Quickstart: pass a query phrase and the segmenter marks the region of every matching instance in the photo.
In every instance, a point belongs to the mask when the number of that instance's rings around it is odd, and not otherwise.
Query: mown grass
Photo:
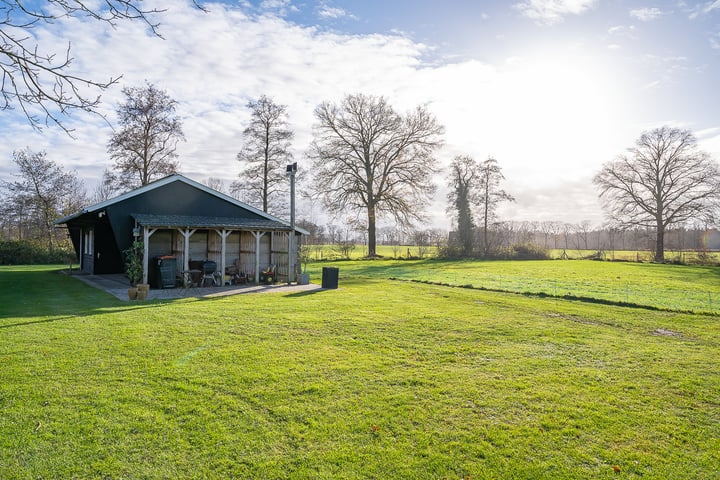
[[[717,478],[720,474],[720,399],[720,327],[715,317],[631,309],[377,279],[345,278],[339,290],[311,293],[256,295],[160,302],[123,303],[74,279],[39,268],[17,267],[0,272],[0,478]]]
[[[320,278],[322,266],[339,267],[341,276],[357,276],[377,278],[393,278],[523,293],[543,294],[553,296],[567,296],[647,306],[681,311],[720,312],[720,266],[694,266],[613,262],[600,262],[588,260],[501,261],[427,259],[406,261],[396,260],[321,262],[309,264],[308,271],[314,277]]]

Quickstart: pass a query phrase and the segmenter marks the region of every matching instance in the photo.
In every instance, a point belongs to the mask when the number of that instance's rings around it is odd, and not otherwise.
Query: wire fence
[[[518,293],[536,294],[562,297],[564,296],[638,305],[678,311],[690,311],[700,313],[720,313],[720,292],[666,288],[636,285],[628,283],[599,283],[560,279],[554,279],[483,274],[478,273],[468,276],[457,273],[439,270],[408,268],[395,268],[388,274],[394,278],[434,283],[442,283],[455,286],[463,286]]]

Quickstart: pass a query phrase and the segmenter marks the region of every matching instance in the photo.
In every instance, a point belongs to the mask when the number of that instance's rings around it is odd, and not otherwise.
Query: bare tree
[[[101,91],[116,83],[120,77],[111,77],[108,81],[100,82],[82,76],[72,70],[72,59],[69,42],[60,56],[48,45],[40,45],[32,30],[41,25],[54,23],[70,17],[90,18],[114,26],[117,21],[136,20],[145,22],[155,34],[157,25],[148,19],[151,14],[158,13],[157,9],[143,10],[140,0],[106,0],[102,2],[85,2],[78,0],[67,0],[47,2],[35,2],[27,0],[0,0],[0,71],[2,75],[2,97],[0,101],[0,110],[20,109],[33,127],[39,129],[42,125],[55,124],[68,131],[61,119],[75,109],[96,113],[100,100],[100,96],[88,96],[82,91],[87,87]]]
[[[642,134],[628,153],[604,165],[602,169],[593,179],[599,190],[603,205],[613,223],[622,227],[642,227],[654,229],[656,234],[654,259],[658,262],[664,261],[664,237],[666,229],[672,225],[700,219],[711,222],[720,199],[720,171],[716,162],[711,159],[708,154],[698,149],[696,139],[690,131],[664,126]]]
[[[227,194],[227,190],[225,186],[225,183],[223,179],[210,176],[205,181],[201,182],[208,187],[218,192],[222,193]]]
[[[479,194],[478,201],[481,207],[483,248],[483,254],[487,256],[490,249],[488,231],[488,226],[496,217],[496,211],[499,204],[504,201],[515,201],[514,197],[503,190],[499,188],[500,182],[505,178],[500,167],[494,158],[490,157],[479,165]]]
[[[96,186],[90,199],[92,203],[100,203],[114,196],[118,192],[119,188],[115,183],[114,174],[110,168],[106,167],[103,172],[100,182]]]
[[[450,173],[447,179],[450,189],[448,193],[448,213],[455,212],[458,237],[463,255],[471,255],[474,243],[474,222],[470,206],[477,203],[478,197],[478,183],[480,171],[479,166],[471,156],[456,156],[450,166]]]
[[[74,172],[67,172],[54,162],[48,159],[45,152],[33,152],[29,149],[13,152],[13,160],[19,171],[16,175],[17,180],[13,182],[6,182],[5,187],[9,193],[7,212],[24,225],[17,228],[21,232],[25,228],[26,232],[44,241],[51,252],[58,241],[53,221],[80,209],[86,204],[85,187]]]
[[[561,227],[564,243],[564,250],[570,249],[570,239],[577,231],[577,225],[567,222],[562,222]]]
[[[180,118],[175,113],[177,102],[162,90],[149,83],[142,87],[127,87],[122,90],[127,100],[117,108],[117,112],[122,127],[115,132],[108,144],[108,151],[115,162],[111,180],[115,185],[127,190],[147,184],[154,180],[178,171],[176,148],[179,141],[184,139]]]
[[[331,212],[365,212],[367,216],[368,238],[368,256],[376,256],[376,222],[382,214],[392,215],[399,224],[405,226],[423,218],[423,209],[434,190],[433,177],[436,171],[436,160],[432,154],[441,144],[443,128],[425,108],[419,107],[404,116],[396,113],[383,97],[356,94],[346,96],[339,105],[327,102],[320,104],[315,111],[317,122],[309,154],[314,160],[316,190],[322,193],[325,204]]]
[[[583,245],[582,249],[588,250],[589,248],[588,241],[589,235],[592,230],[592,224],[589,220],[584,220],[577,226],[577,230],[580,234],[583,241]],[[578,249],[581,249],[581,248],[578,244]]]
[[[261,205],[264,212],[268,212],[279,199],[288,189],[284,173],[288,162],[293,158],[289,146],[294,134],[288,127],[287,106],[276,104],[271,98],[264,95],[256,101],[249,102],[247,106],[251,111],[251,120],[249,125],[244,131],[244,145],[236,157],[245,167],[239,176],[240,180],[232,183],[231,190],[245,201],[252,204]]]

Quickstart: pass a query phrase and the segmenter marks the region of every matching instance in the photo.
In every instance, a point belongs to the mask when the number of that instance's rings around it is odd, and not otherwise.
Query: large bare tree
[[[364,212],[367,216],[368,256],[376,256],[376,226],[379,215],[391,214],[401,225],[409,225],[423,217],[423,209],[435,188],[433,181],[437,169],[434,152],[440,145],[444,129],[425,108],[419,107],[404,115],[396,113],[385,98],[361,94],[346,95],[340,104],[324,102],[315,109],[316,124],[309,154],[314,161],[315,187],[321,194],[326,206],[332,213]]]
[[[55,124],[68,131],[61,121],[71,110],[82,110],[95,113],[100,101],[100,97],[85,92],[92,91],[99,92],[116,83],[120,77],[112,77],[105,81],[96,81],[72,70],[71,44],[67,44],[61,52],[54,51],[55,45],[40,45],[32,30],[43,24],[52,24],[69,17],[89,18],[114,26],[118,20],[138,20],[146,23],[155,34],[157,25],[149,21],[149,16],[159,10],[142,8],[140,0],[106,0],[102,2],[88,2],[77,0],[32,1],[28,0],[0,0],[0,71],[2,75],[0,109],[5,110],[18,109],[22,111],[32,126],[38,128],[48,124]]]
[[[290,143],[294,135],[288,125],[287,114],[287,106],[277,104],[270,98],[264,95],[256,101],[249,102],[247,106],[251,111],[251,122],[243,132],[244,143],[236,158],[245,166],[239,175],[240,179],[232,183],[231,190],[235,195],[251,204],[261,205],[264,212],[275,209],[283,193],[287,192],[288,183],[285,177],[286,165],[292,158]]]
[[[664,262],[664,234],[669,226],[695,220],[713,221],[720,199],[720,171],[717,163],[706,153],[698,149],[696,137],[688,130],[664,126],[643,133],[626,155],[619,156],[616,160],[605,164],[601,170],[594,178],[594,182],[599,189],[603,205],[610,219],[615,225],[623,227],[641,227],[654,229],[656,233],[655,248],[655,261]]]
[[[478,186],[478,193],[477,200],[481,208],[483,249],[483,255],[488,256],[490,249],[488,230],[491,221],[496,220],[496,211],[500,203],[507,201],[511,202],[515,201],[514,197],[500,188],[501,181],[505,179],[502,170],[495,158],[490,157],[479,165]]]
[[[13,152],[13,160],[18,170],[15,181],[5,182],[4,186],[8,191],[9,195],[3,208],[6,221],[10,218],[16,225],[18,239],[33,238],[43,241],[50,251],[66,236],[59,236],[54,226],[54,221],[63,216],[80,209],[86,204],[85,188],[75,172],[68,172],[53,161],[48,159],[45,152],[34,152],[28,149]]]
[[[149,83],[142,87],[124,87],[125,102],[118,107],[117,112],[121,126],[113,135],[108,144],[108,151],[115,162],[113,168],[112,183],[122,189],[129,190],[149,183],[154,180],[179,171],[176,150],[179,141],[184,139],[180,118],[175,114],[177,103],[166,92]]]

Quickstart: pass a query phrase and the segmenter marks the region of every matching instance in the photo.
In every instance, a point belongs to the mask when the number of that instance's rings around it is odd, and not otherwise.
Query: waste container
[[[158,256],[154,257],[152,265],[150,269],[150,283],[152,287],[160,289],[165,288],[174,288],[176,285],[177,263],[175,256]]]
[[[331,267],[323,267],[322,272],[322,288],[331,289],[338,289],[338,284],[339,268]]]

